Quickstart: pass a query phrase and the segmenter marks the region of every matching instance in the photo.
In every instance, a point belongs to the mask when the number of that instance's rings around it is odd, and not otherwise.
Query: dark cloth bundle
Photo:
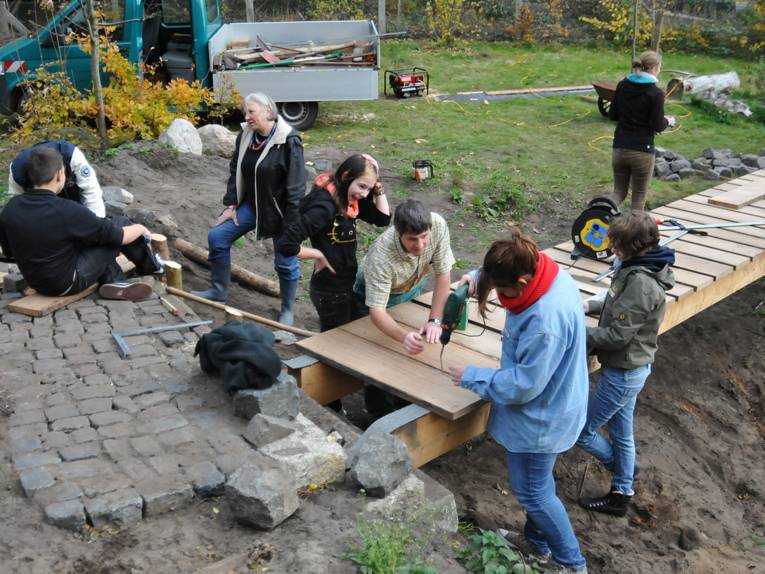
[[[222,374],[224,387],[230,393],[246,389],[266,389],[274,384],[281,370],[281,361],[278,355],[273,349],[274,338],[272,333],[266,329],[255,324],[230,321],[205,335],[198,341],[193,356],[199,355],[201,369],[207,373],[217,372]]]

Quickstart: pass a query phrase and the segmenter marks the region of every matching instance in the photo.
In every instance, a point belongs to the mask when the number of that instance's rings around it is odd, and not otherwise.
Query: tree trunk
[[[106,149],[108,146],[105,117],[105,112],[100,74],[100,48],[99,25],[96,16],[94,0],[87,0],[87,5],[82,6],[90,35],[91,53],[90,69],[94,95],[98,106],[97,125],[99,135],[102,149]]]
[[[658,52],[660,44],[663,23],[664,15],[664,11],[659,9],[655,17],[650,50]]]
[[[378,0],[378,34],[382,34],[386,33],[386,0]]]

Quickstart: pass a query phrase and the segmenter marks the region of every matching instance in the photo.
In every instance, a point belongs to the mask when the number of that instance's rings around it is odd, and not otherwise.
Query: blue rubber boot
[[[281,310],[278,321],[283,324],[292,326],[294,317],[293,310],[298,284],[298,280],[289,281],[280,279]]]
[[[231,268],[231,264],[230,260],[226,260],[216,259],[211,262],[212,267],[211,272],[211,279],[212,287],[204,291],[191,291],[192,294],[201,297],[211,300],[225,303],[227,301],[228,289],[230,282]]]

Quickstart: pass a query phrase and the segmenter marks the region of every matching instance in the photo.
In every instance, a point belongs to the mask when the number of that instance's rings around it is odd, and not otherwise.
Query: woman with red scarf
[[[494,242],[486,255],[482,268],[462,277],[477,297],[481,313],[485,316],[492,288],[506,312],[500,368],[449,366],[454,384],[469,389],[493,404],[488,429],[494,439],[507,450],[508,473],[511,490],[526,511],[526,520],[520,547],[544,559],[550,556],[564,568],[563,572],[586,573],[586,564],[566,511],[556,492],[553,468],[558,455],[574,445],[585,422],[588,392],[588,373],[586,357],[586,331],[579,292],[572,278],[547,255],[540,252],[532,239],[513,228],[510,238]]]

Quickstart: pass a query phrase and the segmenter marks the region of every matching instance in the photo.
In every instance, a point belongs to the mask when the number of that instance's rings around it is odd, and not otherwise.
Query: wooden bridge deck
[[[448,421],[455,421],[486,406],[473,392],[453,386],[447,373],[440,369],[440,345],[427,345],[424,352],[415,356],[407,355],[400,344],[380,333],[367,317],[299,342],[298,346],[323,363],[361,382],[373,383],[425,408]],[[707,229],[707,236],[689,234],[669,244],[676,252],[674,271],[677,284],[667,295],[667,311],[660,332],[666,331],[765,275],[765,226]],[[687,225],[758,220],[765,219],[765,169],[676,201],[652,211],[656,216],[675,219]],[[496,306],[483,325],[474,301],[469,306],[470,325],[465,333],[456,332],[443,354],[444,369],[450,364],[472,364],[490,367],[498,366],[505,312]],[[570,253],[574,244],[569,241],[544,250],[573,276],[584,299],[608,289],[609,279],[594,283],[593,278],[609,268],[607,263],[581,258],[571,267]],[[426,322],[431,293],[390,309],[390,314],[400,323],[418,328]],[[738,210],[722,205],[738,205]],[[332,377],[324,375],[327,385]],[[589,324],[595,324],[595,319],[588,318]],[[675,232],[662,232],[668,237]]]

